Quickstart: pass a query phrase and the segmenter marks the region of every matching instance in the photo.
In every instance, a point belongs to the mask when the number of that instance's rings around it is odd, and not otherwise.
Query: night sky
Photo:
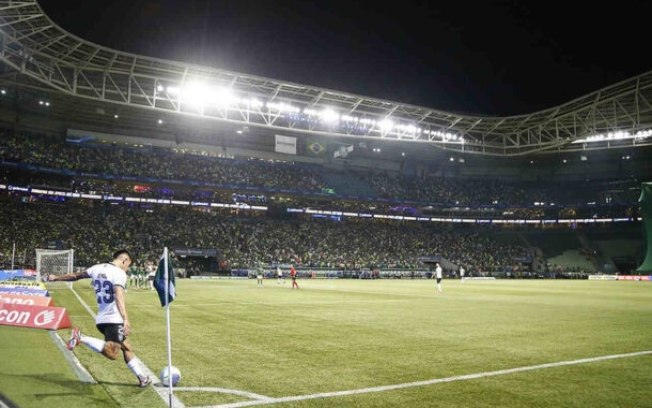
[[[384,5],[376,1],[223,0],[139,1],[39,0],[46,13],[63,28],[88,40],[120,50],[157,57],[201,64],[223,69],[449,111],[493,115],[523,114],[551,107],[652,69],[652,56],[650,19],[643,1],[620,0],[600,9],[598,3],[562,1],[399,1]]]

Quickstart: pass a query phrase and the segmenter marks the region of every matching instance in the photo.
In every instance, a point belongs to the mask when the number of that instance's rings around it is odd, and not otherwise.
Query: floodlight
[[[192,105],[202,107],[208,102],[210,98],[210,94],[208,90],[205,85],[197,82],[193,82],[195,83],[190,83],[182,88],[182,92],[181,92],[183,101]]]
[[[591,135],[574,141],[571,143],[588,143],[606,141],[619,140],[636,139],[634,140],[643,139],[652,136],[652,130],[648,129],[638,131],[634,134],[627,131],[623,131],[609,132],[605,134],[599,134]]]
[[[321,118],[324,122],[330,123],[334,123],[338,122],[340,118],[339,114],[332,109],[328,108],[323,110],[322,110],[319,114]]]
[[[378,123],[380,127],[382,132],[387,133],[388,133],[393,129],[394,125],[393,121],[392,121],[388,119],[385,119]]]
[[[226,88],[220,88],[211,93],[211,98],[216,104],[221,105],[231,105],[237,100],[235,96],[231,90]]]

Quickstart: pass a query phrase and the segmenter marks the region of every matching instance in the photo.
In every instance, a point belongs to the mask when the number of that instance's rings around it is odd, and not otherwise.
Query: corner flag
[[[158,294],[160,302],[163,307],[167,305],[173,301],[175,297],[175,279],[172,266],[170,261],[169,254],[166,258],[165,254],[159,262],[154,281],[154,286]],[[165,298],[167,293],[167,299]]]
[[[169,254],[168,248],[164,246],[163,254],[159,262],[154,281],[154,285],[160,300],[161,306],[165,307],[166,317],[167,344],[168,356],[168,373],[172,372],[171,338],[170,309],[169,304],[175,299],[175,280]],[[169,407],[173,408],[173,381],[168,381],[169,403]]]

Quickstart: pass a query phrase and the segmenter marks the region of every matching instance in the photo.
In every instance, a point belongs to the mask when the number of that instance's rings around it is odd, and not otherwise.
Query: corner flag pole
[[[164,246],[164,271],[165,293],[166,324],[167,336],[168,364],[168,377],[169,399],[169,407],[172,408],[173,389],[172,372],[171,368],[172,366],[171,339],[170,317],[169,302],[169,278],[168,255],[168,248]]]

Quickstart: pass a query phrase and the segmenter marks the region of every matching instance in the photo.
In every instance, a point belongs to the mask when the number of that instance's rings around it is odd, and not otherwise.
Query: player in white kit
[[[441,281],[442,279],[442,268],[439,263],[436,263],[435,273],[433,273],[433,278],[437,279],[436,280],[437,288],[438,293],[442,293]]]
[[[277,285],[284,284],[285,282],[282,271],[280,267],[281,266],[277,266]]]
[[[80,343],[112,360],[117,359],[121,350],[126,364],[138,379],[140,387],[145,387],[153,381],[143,372],[141,361],[136,356],[126,338],[132,332],[127,312],[124,293],[127,279],[126,272],[133,261],[128,251],[123,249],[114,253],[112,262],[94,265],[83,272],[61,275],[50,275],[48,281],[73,281],[90,278],[94,289],[98,306],[98,312],[96,316],[96,327],[104,336],[104,340],[97,338],[83,335],[77,327],[73,328],[72,335],[67,344],[68,349],[72,350]]]

